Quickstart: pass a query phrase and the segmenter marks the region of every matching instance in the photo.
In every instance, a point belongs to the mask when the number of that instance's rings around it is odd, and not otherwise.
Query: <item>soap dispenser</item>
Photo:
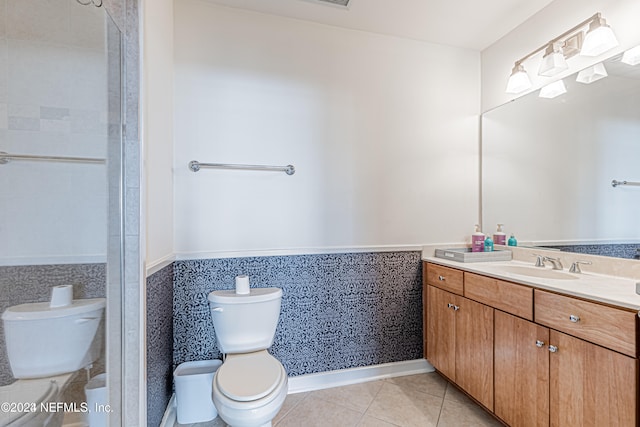
[[[483,252],[484,250],[485,235],[480,231],[480,227],[477,223],[475,226],[475,231],[472,235],[472,252]]]
[[[490,236],[487,236],[484,242],[484,252],[492,252],[494,249],[494,242]]]
[[[503,245],[505,245],[507,241],[506,238],[506,234],[502,231],[503,224],[498,223],[500,224],[497,224],[497,231],[494,233],[493,238],[494,244]]]
[[[508,246],[517,246],[517,241],[513,233],[512,233],[509,239],[508,240]]]

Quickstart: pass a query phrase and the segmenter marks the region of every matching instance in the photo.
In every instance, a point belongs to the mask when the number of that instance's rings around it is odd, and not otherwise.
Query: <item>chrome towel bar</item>
[[[194,161],[189,162],[188,168],[193,172],[198,172],[202,168],[234,169],[239,170],[248,170],[271,171],[283,171],[288,175],[292,175],[295,173],[295,169],[293,165],[280,166],[258,165],[229,164],[215,163],[202,163],[194,160]]]
[[[639,186],[640,186],[640,182],[624,181],[613,180],[611,183],[611,184],[614,188],[620,185]]]
[[[60,162],[83,163],[104,164],[106,159],[95,158],[77,157],[55,156],[25,155],[27,154],[11,154],[4,152],[0,152],[0,164],[5,164],[11,161],[49,161]]]

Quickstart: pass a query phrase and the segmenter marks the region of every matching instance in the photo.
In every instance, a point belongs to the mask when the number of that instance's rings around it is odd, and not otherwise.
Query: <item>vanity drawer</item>
[[[636,313],[552,293],[535,289],[535,322],[603,346],[636,358]]]
[[[455,269],[430,263],[427,263],[426,270],[426,280],[428,284],[459,295],[463,295],[463,272]]]
[[[493,307],[503,311],[529,320],[533,320],[533,288],[471,273],[464,272],[464,296],[479,302]]]

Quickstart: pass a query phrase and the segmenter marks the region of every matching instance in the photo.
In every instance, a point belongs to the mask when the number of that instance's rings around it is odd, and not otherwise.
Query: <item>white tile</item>
[[[8,108],[7,104],[0,103],[0,129],[8,129]]]
[[[9,38],[15,39],[41,41],[46,41],[52,43],[65,43],[68,37],[69,31],[69,8],[72,2],[65,0],[21,0],[19,1],[9,1],[6,8],[7,18],[7,27],[6,31]]]

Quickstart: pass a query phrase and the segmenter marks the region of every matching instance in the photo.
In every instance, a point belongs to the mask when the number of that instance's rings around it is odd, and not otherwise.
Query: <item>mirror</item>
[[[0,425],[86,425],[81,408],[89,402],[120,402],[121,339],[120,309],[122,228],[121,198],[122,144],[122,69],[121,32],[104,7],[98,7],[98,2],[66,0],[34,0],[27,2],[14,0],[0,5],[0,222],[0,311],[0,390],[7,405],[18,403],[17,410],[0,415]],[[121,405],[113,404],[113,412],[102,411],[86,414],[91,425],[107,425],[106,416],[118,420]],[[56,411],[29,410],[24,401],[55,405]]]
[[[603,62],[609,76],[588,84],[576,82],[576,74],[563,79],[567,92],[553,99],[541,98],[536,91],[486,113],[482,116],[482,210],[483,232],[493,234],[497,223],[504,223],[507,235],[513,233],[519,241],[538,246],[560,247],[574,251],[634,258],[640,245],[640,186],[628,185],[612,186],[612,180],[640,182],[640,65],[632,66],[621,62],[622,54]]]

